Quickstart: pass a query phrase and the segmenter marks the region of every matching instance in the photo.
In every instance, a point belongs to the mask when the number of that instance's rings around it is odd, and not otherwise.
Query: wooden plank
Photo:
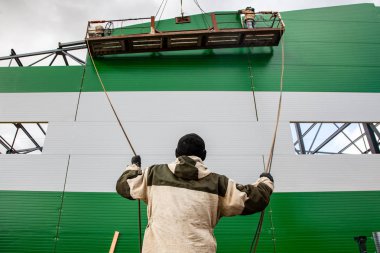
[[[110,253],[114,253],[114,252],[116,245],[119,234],[119,232],[117,231],[115,231],[113,239],[111,245],[109,252]]]

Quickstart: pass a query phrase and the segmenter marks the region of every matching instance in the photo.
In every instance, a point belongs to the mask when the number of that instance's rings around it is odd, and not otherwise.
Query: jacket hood
[[[210,174],[210,171],[208,171],[206,166],[204,165],[202,160],[199,157],[195,156],[179,156],[174,163],[168,165],[173,174],[178,177],[185,180],[198,180]]]

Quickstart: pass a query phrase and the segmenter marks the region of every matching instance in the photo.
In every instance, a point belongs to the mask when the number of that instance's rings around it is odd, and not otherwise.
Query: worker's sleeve
[[[260,177],[254,184],[242,185],[238,184],[232,180],[229,180],[225,196],[221,198],[220,216],[249,215],[264,210],[269,203],[270,197],[273,191],[273,182],[266,177]]]
[[[149,168],[148,168],[143,171],[136,165],[134,164],[127,167],[126,171],[121,175],[117,182],[116,186],[116,190],[118,194],[126,198],[131,200],[140,199],[147,202],[147,180],[146,180]]]

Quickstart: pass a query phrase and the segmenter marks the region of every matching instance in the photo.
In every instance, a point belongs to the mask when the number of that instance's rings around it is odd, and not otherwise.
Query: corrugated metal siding
[[[78,93],[71,92],[59,93],[43,92],[45,93],[0,93],[0,118],[2,122],[38,122],[61,121],[74,121],[75,117],[78,100]]]
[[[175,121],[167,122],[134,122],[124,121],[122,123],[126,128],[133,144],[137,151],[145,155],[161,155],[170,158],[174,156],[174,151],[179,138],[186,133],[194,132],[204,137],[209,150],[216,156],[238,156],[261,155],[269,153],[274,127],[273,122],[199,122],[195,121],[187,122],[179,122]],[[49,126],[49,138],[45,139],[44,150],[45,154],[96,154],[100,155],[109,154],[125,154],[132,155],[131,150],[119,126],[116,122],[97,122],[52,122]],[[280,126],[277,141],[276,154],[294,154],[289,123],[285,123]]]
[[[0,252],[8,253],[47,252],[53,252],[54,248],[61,201],[62,192],[44,192],[22,191],[0,191]]]
[[[68,155],[0,155],[0,190],[13,190],[36,191],[63,191],[64,187],[66,170],[68,165]]]
[[[0,232],[0,241],[1,249],[5,252],[52,252],[56,242],[56,252],[103,252],[108,250],[115,230],[120,231],[116,252],[138,252],[137,202],[126,201],[114,193],[65,193],[63,211],[59,233],[55,242],[55,236],[59,203],[59,193],[43,192],[14,192],[0,191],[0,199],[10,204],[0,206],[0,224],[2,224]],[[336,192],[314,193],[275,193],[272,198],[271,205],[267,210],[258,252],[273,252],[272,232],[274,227],[274,235],[277,252],[304,252],[317,253],[324,252],[357,252],[357,244],[352,240],[354,236],[368,234],[373,231],[378,231],[380,224],[377,218],[380,209],[380,192]],[[258,215],[223,218],[220,222],[215,232],[218,243],[218,253],[248,251],[250,243],[257,224]],[[374,242],[369,239],[367,243],[369,253],[374,251]],[[143,223],[146,224],[145,213]]]
[[[119,57],[105,57],[101,59],[95,59],[96,64],[107,90],[112,91],[227,91],[231,90],[236,91],[246,91],[251,89],[249,75],[247,49],[226,49],[219,51],[212,51],[202,50],[171,52],[161,52],[157,54],[136,54]],[[84,91],[101,91],[101,87],[92,65],[89,62],[86,67],[86,71],[83,88]]]
[[[314,192],[337,191],[379,191],[379,184],[380,172],[379,168],[380,160],[380,155],[327,155],[329,156],[317,155],[301,156],[295,155],[291,156],[275,155],[273,159],[272,172],[276,179],[276,192]]]
[[[0,68],[0,93],[30,92],[78,92],[81,86],[81,82],[84,70],[82,66],[54,66],[49,67],[18,67]]]
[[[114,193],[74,193],[66,192],[64,198],[64,212],[62,216],[61,224],[56,252],[108,252],[109,248],[111,244],[114,231],[120,231],[120,236],[117,245],[117,250],[114,252],[138,252],[138,216],[137,201],[127,201]],[[146,221],[145,206],[142,202],[142,223],[143,229],[146,225]]]
[[[380,122],[380,114],[374,113],[373,108],[380,108],[380,93],[339,93],[317,92],[313,93],[305,92],[287,92],[283,94],[281,115],[280,119],[283,123],[295,121],[326,122]],[[259,121],[275,121],[277,114],[279,92],[256,92],[255,95]]]
[[[247,122],[256,121],[254,101],[250,92],[227,92],[223,91],[213,92],[179,92],[175,91],[169,92],[164,92],[109,92],[110,98],[122,121],[135,122],[212,122]],[[81,96],[77,119],[77,121],[116,121],[115,117],[104,94],[100,92],[85,92]]]

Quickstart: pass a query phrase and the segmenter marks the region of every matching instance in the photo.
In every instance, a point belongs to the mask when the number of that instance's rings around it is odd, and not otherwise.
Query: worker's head
[[[251,7],[246,7],[246,9],[244,10],[255,12],[255,9]]]
[[[205,144],[202,138],[196,134],[195,133],[191,133],[181,137],[178,143],[177,147],[175,151],[176,157],[183,156],[181,155],[192,156],[196,156],[202,159],[203,160],[205,160],[206,156]]]

